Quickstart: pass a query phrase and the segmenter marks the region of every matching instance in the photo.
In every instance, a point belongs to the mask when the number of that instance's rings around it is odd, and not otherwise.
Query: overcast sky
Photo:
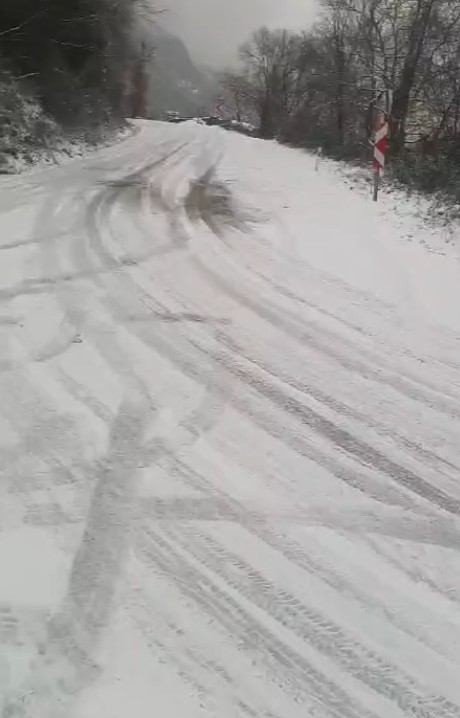
[[[165,9],[165,17],[168,26],[184,38],[195,59],[202,62],[224,64],[231,63],[236,54],[237,47],[250,33],[255,28],[265,24],[276,27],[306,27],[314,19],[316,4],[315,0],[157,0],[156,5],[161,1],[161,7]]]

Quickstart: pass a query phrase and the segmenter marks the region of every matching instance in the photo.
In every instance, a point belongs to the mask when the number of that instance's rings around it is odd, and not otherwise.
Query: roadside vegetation
[[[335,157],[360,161],[370,159],[372,136],[372,110],[383,90],[393,91],[393,104],[390,118],[391,138],[389,169],[391,176],[407,185],[424,191],[440,193],[460,203],[460,0],[322,0],[322,18],[312,30],[302,33],[262,28],[253,34],[240,50],[240,65],[236,72],[227,73],[223,81],[226,103],[238,119],[244,117],[256,123],[262,138],[276,138],[293,145],[320,149]]]
[[[0,167],[7,168],[11,159],[33,154],[34,150],[47,149],[60,138],[80,138],[85,141],[95,141],[121,125],[132,103],[132,77],[141,52],[133,42],[131,33],[139,7],[137,0],[2,0],[0,4]]]

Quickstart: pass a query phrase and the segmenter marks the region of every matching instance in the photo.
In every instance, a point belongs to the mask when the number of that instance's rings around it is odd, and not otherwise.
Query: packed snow
[[[414,202],[402,194],[383,194],[379,204],[331,163],[302,152],[190,122],[179,125],[144,122],[126,141],[60,167],[0,179],[0,663],[0,715],[4,718],[179,718],[306,718],[460,718],[460,266],[454,234],[422,224]]]

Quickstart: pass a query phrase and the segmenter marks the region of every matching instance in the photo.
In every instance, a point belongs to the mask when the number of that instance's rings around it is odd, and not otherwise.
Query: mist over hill
[[[212,71],[195,63],[183,41],[177,36],[156,25],[142,28],[141,33],[141,39],[149,45],[147,68],[148,86],[147,106],[149,117],[160,120],[169,111],[175,111],[186,115],[209,114],[213,107],[218,91],[218,83]]]

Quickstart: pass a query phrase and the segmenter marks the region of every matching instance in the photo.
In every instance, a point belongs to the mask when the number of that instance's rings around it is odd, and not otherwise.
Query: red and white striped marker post
[[[374,189],[373,200],[377,202],[378,198],[380,172],[384,169],[385,165],[386,154],[388,146],[388,137],[389,131],[387,119],[380,118],[377,122],[374,138],[373,171],[374,169]]]
[[[385,110],[377,109],[377,115],[375,123],[374,144],[373,162],[374,178],[374,187],[373,200],[377,202],[378,198],[380,172],[385,168],[386,156],[388,148],[389,126],[389,116],[391,112],[392,100],[392,92],[388,90],[384,93],[385,103]]]

